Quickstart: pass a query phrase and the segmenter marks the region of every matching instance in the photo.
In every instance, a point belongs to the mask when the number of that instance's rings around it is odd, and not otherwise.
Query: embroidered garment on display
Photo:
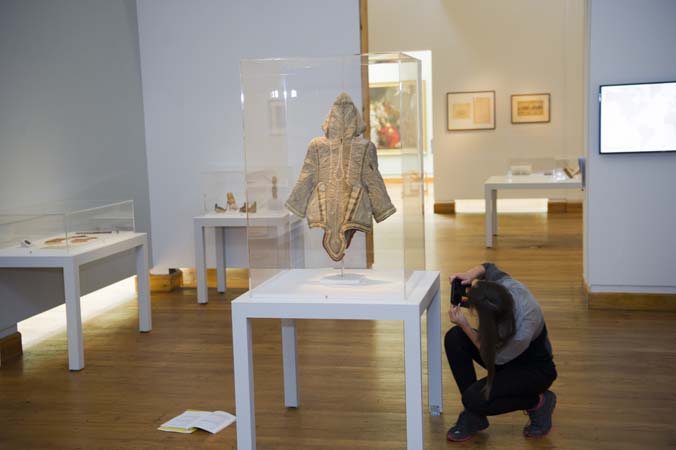
[[[397,211],[387,193],[381,174],[378,170],[376,145],[360,136],[365,130],[365,124],[348,94],[342,92],[336,99],[322,127],[326,134],[311,141],[297,182],[286,204],[288,210],[301,217],[306,217],[310,228],[319,227],[324,228],[323,246],[330,257],[335,261],[341,260],[356,230],[367,232],[372,230],[372,217],[377,222],[381,222]]]

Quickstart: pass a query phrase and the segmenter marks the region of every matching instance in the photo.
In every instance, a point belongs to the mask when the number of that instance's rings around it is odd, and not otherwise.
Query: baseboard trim
[[[434,213],[437,214],[455,214],[455,203],[456,202],[453,201],[449,202],[444,202],[434,203]]]
[[[0,339],[0,367],[3,365],[20,358],[23,353],[21,336],[20,332],[16,332]]]
[[[590,292],[586,281],[583,285],[583,295],[587,302],[589,309],[596,310],[648,311],[659,312],[676,312],[676,294],[637,293],[621,292]]]
[[[384,180],[383,180],[386,185],[391,184],[402,184],[404,178],[400,177],[394,177],[392,178],[384,178]],[[434,181],[434,177],[424,177],[423,181],[425,182],[423,183],[430,183]],[[416,177],[418,180],[420,179]]]
[[[237,289],[249,289],[249,270],[246,268],[226,268],[226,283],[227,287],[231,287]],[[183,276],[183,282],[182,287],[187,288],[196,288],[196,274],[194,268],[182,268]],[[217,271],[214,267],[207,269],[207,288],[217,288]]]
[[[548,214],[567,213],[578,213],[582,212],[582,201],[555,200],[551,200],[551,198],[548,202],[548,208],[547,210]]]
[[[149,280],[151,293],[156,292],[171,292],[183,286],[183,273],[179,268],[167,274],[150,274]],[[138,292],[138,277],[135,277],[136,292]]]

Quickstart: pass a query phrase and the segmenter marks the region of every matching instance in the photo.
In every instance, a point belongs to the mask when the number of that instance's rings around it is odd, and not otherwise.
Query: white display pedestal
[[[197,296],[198,303],[204,304],[208,303],[206,255],[206,243],[205,234],[207,228],[214,228],[217,276],[217,291],[222,294],[227,289],[225,271],[227,256],[227,250],[225,246],[227,229],[246,229],[248,220],[252,226],[260,226],[283,227],[289,224],[289,214],[286,210],[276,211],[263,211],[259,213],[249,213],[249,219],[245,213],[236,212],[214,213],[209,213],[193,218]],[[298,220],[292,217],[291,221]]]
[[[297,376],[296,334],[295,319],[332,319],[399,320],[404,322],[405,369],[406,388],[407,440],[409,450],[423,450],[422,356],[421,349],[421,314],[427,312],[428,388],[430,414],[439,415],[442,411],[442,369],[440,283],[439,272],[425,271],[412,274],[418,280],[407,297],[403,299],[403,272],[368,270],[359,271],[372,281],[358,285],[341,285],[327,286],[320,283],[322,277],[335,271],[320,269],[297,269],[283,272],[265,283],[242,295],[232,302],[233,344],[238,450],[255,450],[255,417],[253,371],[252,318],[281,318],[282,322],[283,363],[285,407],[299,407],[299,392]],[[398,278],[399,283],[387,282]]]
[[[582,187],[581,177],[578,175],[573,178],[557,178],[551,175],[535,174],[515,176],[491,176],[484,182],[485,196],[485,237],[486,247],[493,247],[493,236],[497,234],[497,189],[573,189]]]
[[[69,249],[11,248],[0,249],[0,296],[3,302],[2,327],[6,326],[5,321],[16,322],[66,302],[69,369],[74,371],[84,369],[84,361],[80,296],[137,273],[138,279],[139,327],[141,333],[152,330],[147,240],[146,233],[121,232],[91,243],[71,245]],[[134,266],[128,267],[132,257],[135,262]]]

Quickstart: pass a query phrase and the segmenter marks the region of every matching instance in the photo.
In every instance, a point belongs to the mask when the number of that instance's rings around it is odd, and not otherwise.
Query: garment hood
[[[358,110],[349,95],[345,93],[340,93],[334,102],[328,115],[322,126],[325,136],[330,139],[350,139],[363,134],[366,128],[365,124]]]

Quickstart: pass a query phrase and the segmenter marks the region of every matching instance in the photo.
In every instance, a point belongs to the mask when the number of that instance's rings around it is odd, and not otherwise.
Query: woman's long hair
[[[499,283],[487,281],[479,281],[469,290],[468,301],[468,306],[477,312],[479,321],[479,327],[478,331],[480,346],[480,354],[488,372],[486,385],[484,389],[485,398],[489,398],[495,374],[495,364],[496,352],[515,334],[514,301],[508,289]]]

